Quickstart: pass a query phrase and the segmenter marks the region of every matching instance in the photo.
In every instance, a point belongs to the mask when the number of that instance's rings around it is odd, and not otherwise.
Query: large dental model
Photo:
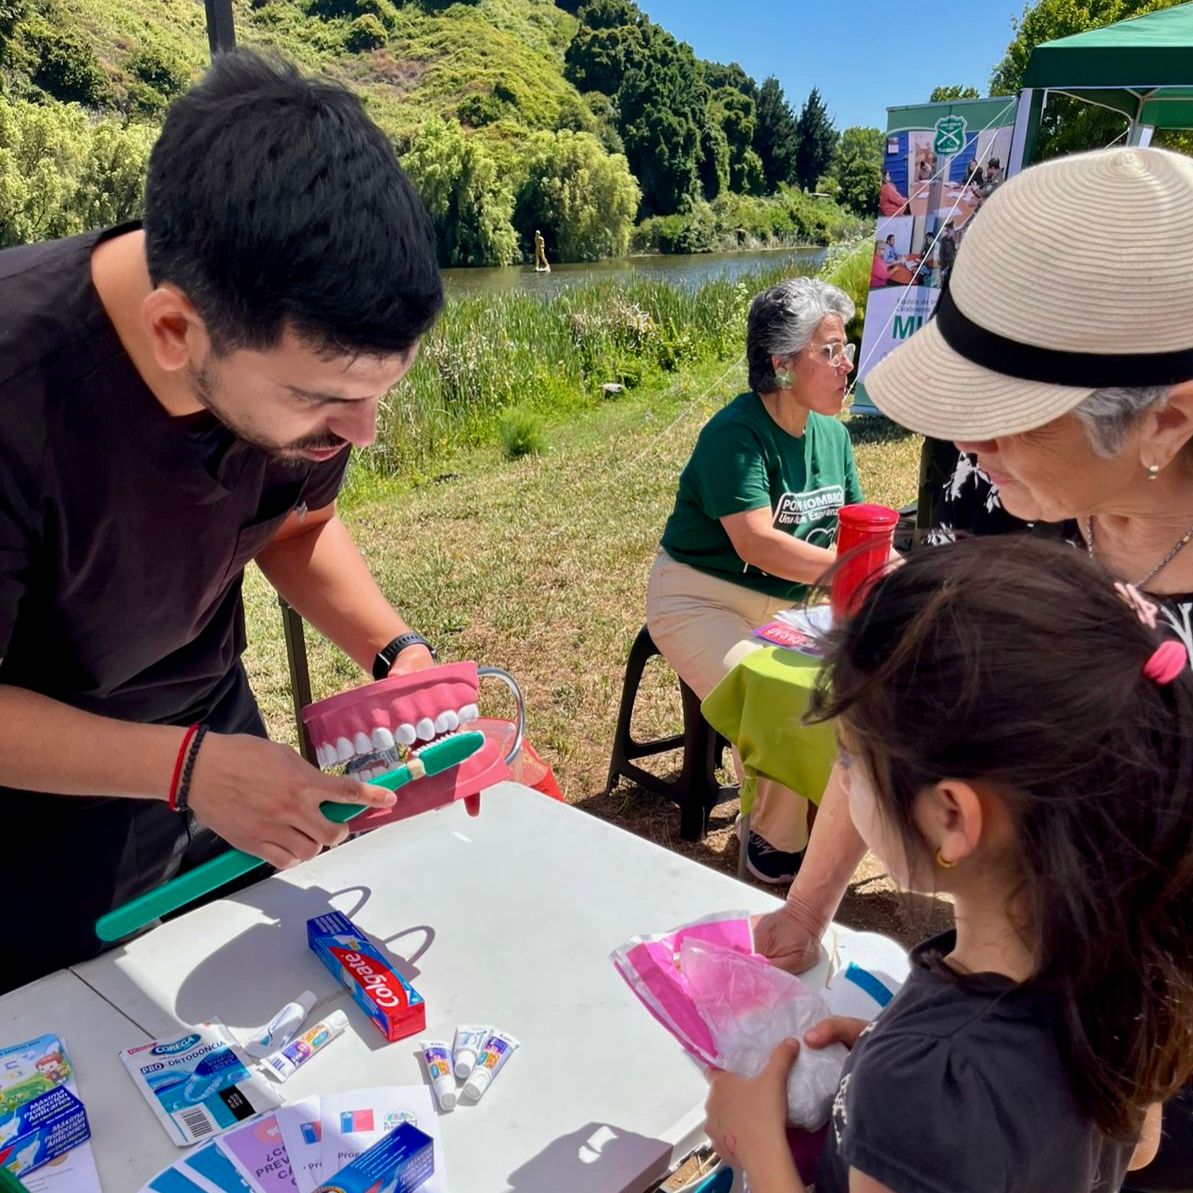
[[[310,704],[302,710],[304,726],[319,767],[325,770],[343,769],[364,781],[393,768],[406,750],[419,753],[428,746],[463,731],[487,728],[478,711],[478,685],[485,678],[497,679],[510,689],[517,707],[514,738],[503,758],[499,744],[487,735],[483,746],[459,766],[409,783],[401,798],[390,810],[370,810],[354,822],[354,831],[367,830],[463,799],[470,815],[479,813],[479,791],[511,776],[508,768],[521,749],[524,735],[524,701],[514,678],[496,667],[479,667],[473,662],[458,662],[375,682]]]
[[[524,733],[524,704],[518,684],[502,670],[464,661],[376,682],[308,705],[303,711],[304,725],[321,769],[343,768],[357,777],[403,793],[393,807],[382,810],[344,804],[322,804],[322,814],[339,823],[352,819],[356,829],[370,829],[463,799],[469,814],[479,813],[479,791],[510,776],[508,766],[521,749]],[[229,850],[100,917],[95,928],[100,940],[115,942],[264,863],[238,850]],[[501,680],[513,694],[518,712],[512,745],[503,758],[499,744],[485,735],[477,704],[479,680],[490,677]]]
[[[228,850],[175,877],[100,917],[96,922],[96,936],[105,943],[119,941],[155,920],[186,905],[238,877],[266,864],[263,860],[238,849]],[[471,731],[451,735],[427,746],[394,770],[369,780],[379,785],[394,790],[449,769],[456,769],[462,761],[478,751],[484,744],[483,734]],[[332,822],[344,823],[362,814],[366,809],[361,805],[325,802],[320,807],[321,813]]]

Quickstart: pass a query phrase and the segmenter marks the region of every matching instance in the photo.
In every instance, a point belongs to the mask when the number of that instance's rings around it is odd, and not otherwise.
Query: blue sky
[[[813,85],[818,86],[838,129],[854,125],[884,126],[886,106],[925,101],[937,84],[974,85],[984,95],[990,74],[1012,37],[1011,17],[1023,14],[1024,0],[841,0],[637,0],[641,9],[706,59],[739,63],[760,83],[769,73],[777,76],[796,114]]]

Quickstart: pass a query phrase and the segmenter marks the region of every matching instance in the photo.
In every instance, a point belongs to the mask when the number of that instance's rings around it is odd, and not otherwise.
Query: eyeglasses
[[[835,368],[839,368],[846,363],[853,366],[856,355],[856,346],[849,342],[843,343],[836,341],[816,347],[816,351],[824,356],[829,364]]]

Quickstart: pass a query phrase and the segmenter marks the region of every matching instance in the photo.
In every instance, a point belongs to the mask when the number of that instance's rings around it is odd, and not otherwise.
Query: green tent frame
[[[1031,162],[1047,92],[1059,93],[1121,113],[1129,122],[1128,144],[1147,145],[1154,129],[1193,128],[1193,3],[1186,3],[1036,46],[1029,59],[1019,100],[1009,173],[1015,172]]]

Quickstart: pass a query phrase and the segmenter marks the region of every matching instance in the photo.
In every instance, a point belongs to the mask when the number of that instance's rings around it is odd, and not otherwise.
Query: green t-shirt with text
[[[770,575],[746,563],[738,556],[720,519],[731,514],[767,507],[771,510],[772,525],[813,545],[828,548],[835,543],[840,507],[863,500],[847,428],[835,419],[810,412],[803,437],[791,436],[772,420],[759,397],[753,392],[742,393],[711,418],[700,433],[691,457],[681,473],[675,505],[660,542],[671,558],[726,580],[795,602],[803,598],[807,586]]]

